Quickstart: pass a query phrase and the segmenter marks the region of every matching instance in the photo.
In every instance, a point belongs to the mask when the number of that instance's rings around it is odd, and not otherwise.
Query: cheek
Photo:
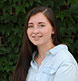
[[[28,35],[32,32],[31,31],[30,29],[27,29],[27,33]]]
[[[27,36],[28,34],[28,28],[27,30]]]
[[[52,31],[50,30],[46,30],[45,33],[46,36],[50,37],[52,35]]]
[[[51,30],[50,32],[46,32],[45,34],[45,38],[43,39],[47,40],[51,39],[52,41],[52,37]]]

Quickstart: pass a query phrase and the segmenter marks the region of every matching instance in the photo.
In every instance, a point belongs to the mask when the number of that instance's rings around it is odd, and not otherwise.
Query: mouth
[[[40,40],[42,36],[32,36],[32,38],[36,41]]]

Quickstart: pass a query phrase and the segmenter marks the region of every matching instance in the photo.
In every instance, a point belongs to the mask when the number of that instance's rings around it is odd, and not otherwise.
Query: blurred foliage
[[[12,75],[12,73],[14,69],[16,63],[20,48],[22,39],[23,32],[25,21],[26,15],[30,9],[36,6],[48,6],[52,8],[53,8],[54,11],[56,15],[58,27],[60,28],[60,32],[62,37],[62,41],[67,44],[70,49],[71,52],[77,61],[78,63],[78,50],[77,52],[78,48],[78,0],[0,0],[0,35],[4,37],[3,44],[0,44],[0,81],[11,81]]]

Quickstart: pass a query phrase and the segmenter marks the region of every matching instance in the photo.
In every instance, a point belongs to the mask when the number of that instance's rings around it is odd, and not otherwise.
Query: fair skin
[[[36,63],[37,61],[37,63],[39,67],[46,56],[46,52],[50,49],[54,47],[54,44],[52,42],[52,37],[51,37],[53,33],[54,35],[54,31],[53,28],[48,20],[44,14],[40,12],[41,13],[38,13],[30,18],[28,23],[28,27],[27,32],[29,40],[35,45],[37,46],[38,50],[38,56],[39,57],[35,58]]]

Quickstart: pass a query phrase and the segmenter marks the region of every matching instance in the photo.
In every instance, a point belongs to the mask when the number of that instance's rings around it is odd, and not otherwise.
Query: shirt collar
[[[60,50],[65,49],[63,50],[68,50],[68,49],[67,45],[63,44],[60,44],[56,46],[55,47],[50,49],[51,50],[48,50],[46,54],[48,57],[49,54],[56,55]],[[34,59],[38,51],[36,51],[38,50],[34,51],[32,59],[34,62]]]
[[[63,44],[60,44],[56,46],[55,47],[50,49],[48,52],[49,54],[56,55],[59,51],[63,49],[64,50],[68,50],[68,49],[67,45]]]
[[[34,61],[35,57],[37,53],[37,50],[33,52],[32,60]]]

